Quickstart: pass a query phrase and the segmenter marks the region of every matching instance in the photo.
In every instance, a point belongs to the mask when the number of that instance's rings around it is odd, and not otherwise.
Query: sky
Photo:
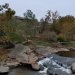
[[[16,11],[16,14],[15,15],[19,16],[23,16],[23,12],[24,13],[28,10],[30,10],[35,14],[37,19],[39,20],[46,15],[48,10],[51,10],[53,12],[58,11],[59,15],[62,16],[71,15],[75,16],[75,0],[1,0],[0,3],[0,5],[2,5],[6,3],[9,3],[10,8],[11,8]]]

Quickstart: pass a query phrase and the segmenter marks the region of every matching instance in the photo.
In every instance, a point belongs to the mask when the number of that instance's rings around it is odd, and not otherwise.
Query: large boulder
[[[70,51],[66,48],[55,48],[42,46],[38,46],[35,51],[37,51],[35,52],[39,54],[38,55],[46,56],[50,54],[55,53],[61,51]]]
[[[72,65],[72,72],[75,73],[75,61]]]
[[[48,47],[42,46],[38,46],[40,47],[37,47],[36,51],[35,49],[36,53],[38,53],[40,55],[45,56],[49,54],[50,54],[50,49],[46,48]]]
[[[31,65],[34,70],[39,70],[40,68],[40,67],[37,63],[34,63],[32,64]]]
[[[28,54],[33,51],[27,46],[25,46],[21,44],[17,44],[14,49],[14,50],[11,51],[11,53],[9,53],[9,57],[11,58],[15,58],[17,56],[22,53],[26,53]]]
[[[19,62],[26,64],[31,64],[36,62],[37,59],[38,61],[38,59],[34,52],[33,53],[33,49],[32,51],[28,46],[25,46],[21,44],[17,44],[15,47],[15,49],[9,54],[9,58],[14,58]]]

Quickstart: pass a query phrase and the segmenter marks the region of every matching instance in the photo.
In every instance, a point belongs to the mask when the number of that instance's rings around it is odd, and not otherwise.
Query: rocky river
[[[9,54],[10,57],[10,59],[13,53],[15,59],[15,55],[18,60],[17,56],[21,57],[19,61],[19,62],[22,61],[22,63],[27,63],[26,61],[29,61],[28,63],[29,64],[27,65],[23,64],[23,65],[16,66],[15,68],[8,70],[10,71],[6,74],[7,73],[3,74],[5,73],[2,74],[2,72],[0,75],[69,75],[73,74],[72,69],[72,65],[75,61],[75,51],[67,51],[67,50],[66,48],[64,52],[63,48],[55,50],[55,49],[48,47],[49,48],[41,47],[35,51],[39,52],[37,53],[41,55],[47,54],[47,51],[49,54],[44,56],[44,57],[38,59],[36,62],[39,66],[39,70],[37,70],[37,71],[32,69],[32,64],[30,63],[35,61],[30,61],[30,60],[32,59],[27,58],[33,55],[31,55],[32,53],[28,47],[22,46],[22,48],[20,44],[20,46],[20,49],[19,47],[18,45],[17,47],[17,48],[13,49],[15,50],[13,51],[18,50],[20,51],[18,51],[17,55],[16,52],[13,52]],[[34,57],[36,56],[36,55],[30,58],[32,58],[36,59]],[[26,52],[26,49],[28,51],[29,49],[29,52]],[[52,53],[50,53],[49,52],[49,51],[52,52]],[[53,53],[54,50],[54,52],[55,52],[57,53]],[[41,50],[42,52],[43,53],[40,52]],[[70,56],[73,55],[73,57]],[[56,51],[59,50],[61,51]],[[22,53],[21,51],[22,49]],[[10,64],[9,65],[10,67]]]
[[[48,55],[48,56],[37,61],[37,62],[40,66],[40,70],[38,71],[34,71],[31,67],[31,66],[26,65],[28,66],[24,65],[26,66],[20,66],[15,68],[11,70],[10,71],[8,74],[4,74],[7,75],[68,75],[72,74],[71,67],[72,64],[75,60],[75,58],[66,57],[60,56],[56,54],[50,54],[52,55]],[[3,75],[3,74],[2,73],[2,75]]]

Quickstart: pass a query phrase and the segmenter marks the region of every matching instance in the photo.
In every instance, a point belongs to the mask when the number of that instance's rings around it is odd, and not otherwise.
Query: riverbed
[[[53,54],[49,55],[46,57],[36,62],[40,65],[40,70],[39,71],[35,71],[30,67],[32,66],[28,65],[20,66],[10,70],[11,71],[7,74],[0,74],[3,75],[49,75],[50,71],[52,73],[53,71],[54,75],[56,74],[61,75],[59,74],[64,75],[68,75],[72,73],[71,68],[72,63],[75,61],[75,51],[69,51],[65,52],[63,51],[61,52],[56,53],[58,54]]]

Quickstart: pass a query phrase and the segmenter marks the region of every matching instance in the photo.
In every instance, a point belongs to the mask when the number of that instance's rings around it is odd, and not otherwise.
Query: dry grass
[[[8,52],[1,47],[0,48],[0,62],[5,60],[7,58],[8,54]]]

